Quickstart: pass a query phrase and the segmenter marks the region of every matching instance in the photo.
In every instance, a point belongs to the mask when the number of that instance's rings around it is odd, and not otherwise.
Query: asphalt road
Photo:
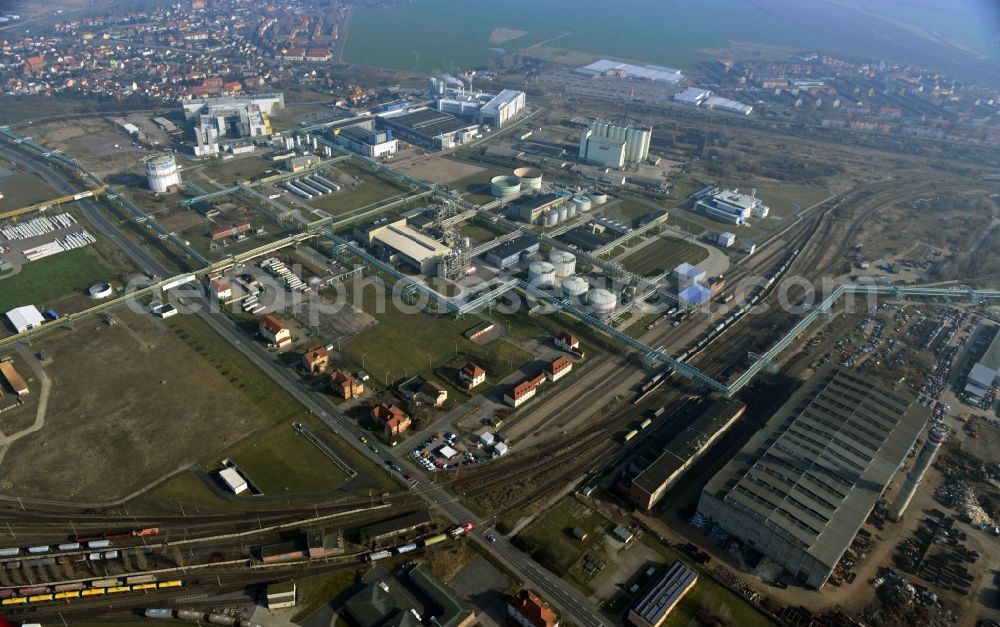
[[[611,624],[581,593],[539,565],[510,544],[506,538],[498,537],[494,543],[485,539],[488,530],[481,527],[482,521],[444,490],[432,483],[423,482],[410,489],[455,523],[470,521],[478,525],[470,535],[472,539],[482,545],[529,586],[537,591],[561,612],[562,616],[583,627],[600,627]],[[306,387],[292,370],[276,361],[259,343],[239,330],[233,321],[221,313],[204,311],[198,306],[197,314],[216,332],[332,429],[353,446],[380,464],[391,458],[407,472],[416,472],[416,468],[402,454],[398,457],[389,449],[380,448],[377,454],[362,444],[360,438],[367,433],[340,411],[324,395]],[[79,203],[82,213],[98,230],[126,252],[145,272],[163,277],[173,275],[148,249],[127,237],[87,199]],[[0,154],[17,161],[30,164],[42,177],[59,190],[68,194],[76,191],[63,175],[41,159],[25,158],[21,153],[0,145]],[[402,483],[403,477],[396,475]]]

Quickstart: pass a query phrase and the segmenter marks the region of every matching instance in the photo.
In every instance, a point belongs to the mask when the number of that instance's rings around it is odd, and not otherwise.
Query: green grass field
[[[293,429],[290,423],[280,423],[266,431],[243,442],[228,454],[237,465],[264,494],[272,496],[305,492],[318,492],[336,490],[349,478],[334,462],[302,435]]]
[[[663,236],[619,260],[625,268],[638,274],[648,276],[657,275],[670,270],[683,262],[696,264],[708,257],[709,252],[702,247],[682,239],[667,236]]]
[[[11,172],[0,169],[0,173],[5,177],[0,179],[0,193],[4,194],[0,204],[0,212],[19,208],[41,202],[49,201],[63,195],[47,185],[39,177],[29,174],[15,173],[5,176]]]
[[[60,253],[56,255],[25,264],[17,274],[4,279],[0,284],[0,311],[6,311],[20,306],[32,304],[43,305],[64,295],[73,292],[81,293],[94,283],[109,279],[112,273],[99,259],[94,253],[85,248],[81,248]]]
[[[450,316],[434,316],[419,312],[408,313],[397,308],[388,295],[381,307],[377,306],[378,301],[374,287],[367,285],[362,293],[361,303],[354,303],[378,320],[378,324],[353,337],[345,346],[353,363],[363,368],[382,383],[394,381],[419,374],[437,380],[441,378],[433,374],[435,370],[458,359],[489,361],[498,365],[490,373],[491,378],[497,378],[529,361],[530,355],[500,339],[482,346],[468,340],[461,334],[481,321],[473,316],[460,321]]]
[[[240,156],[223,161],[214,162],[198,170],[200,174],[213,179],[219,183],[225,185],[231,184],[238,180],[251,178],[259,175],[268,170],[284,171],[284,167],[251,153],[252,155]],[[206,189],[211,190],[207,183],[196,180],[193,181]]]
[[[826,188],[815,185],[784,184],[759,189],[757,194],[770,208],[770,216],[781,218],[793,215],[806,208],[829,197],[831,193]]]
[[[334,215],[339,215],[412,191],[382,174],[378,174],[359,168],[338,164],[336,168],[364,181],[356,186],[345,186],[340,191],[311,200],[305,202],[310,206],[325,211]],[[323,174],[328,178],[334,178],[329,174]]]

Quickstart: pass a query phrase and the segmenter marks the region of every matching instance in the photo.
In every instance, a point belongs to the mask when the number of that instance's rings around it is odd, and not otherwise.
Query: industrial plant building
[[[283,95],[279,93],[254,96],[238,96],[198,99],[183,103],[185,120],[194,123],[194,155],[199,156],[214,156],[220,153],[220,142],[222,138],[264,137],[272,134],[269,117],[274,110],[284,109]]]
[[[502,90],[500,94],[495,94],[478,93],[461,89],[446,89],[444,94],[437,98],[436,107],[440,111],[463,117],[467,117],[483,125],[501,128],[517,117],[526,106],[526,94],[522,91],[507,89]]]
[[[381,247],[390,251],[390,261],[400,261],[425,274],[434,274],[440,261],[451,252],[451,248],[408,226],[404,217],[393,221],[380,222],[367,230],[367,239],[370,246]]]
[[[991,387],[1000,375],[1000,333],[997,333],[983,355],[973,367],[966,378],[966,384],[963,391],[966,395],[976,398],[982,398],[987,396]]]
[[[875,381],[850,370],[827,366],[810,378],[703,488],[697,511],[727,533],[770,558],[811,587],[821,589],[926,426],[930,412]]]
[[[639,163],[647,159],[651,138],[651,129],[638,127],[630,123],[624,123],[594,120],[581,133],[579,148],[579,159],[595,163],[607,168],[621,169],[627,164]]]
[[[533,237],[527,236],[520,236],[515,239],[500,245],[490,250],[486,255],[486,261],[491,265],[501,269],[505,269],[516,264],[526,257],[539,251],[539,241]]]
[[[737,101],[713,95],[710,90],[694,87],[690,87],[673,96],[673,101],[683,104],[710,109],[717,109],[742,115],[749,115],[753,109],[752,105],[747,105]]]
[[[654,65],[646,65],[642,66],[605,59],[602,59],[576,70],[580,73],[596,77],[621,78],[632,78],[674,85],[679,83],[686,78],[678,69]]]
[[[748,219],[752,217],[760,219],[767,217],[770,209],[761,200],[755,197],[755,193],[750,195],[740,193],[738,189],[716,189],[704,193],[700,192],[695,195],[702,194],[695,202],[695,208],[706,216],[716,220],[736,225],[744,225]]]
[[[424,107],[408,111],[395,111],[379,114],[377,118],[381,126],[392,131],[395,137],[411,143],[434,149],[446,149],[470,141],[478,132],[479,126],[478,122],[461,119],[449,113]]]
[[[637,627],[659,627],[686,594],[696,585],[698,577],[696,572],[682,562],[676,561],[631,609],[628,614],[628,621]]]
[[[511,211],[516,213],[516,217],[523,222],[530,224],[536,224],[540,219],[544,211],[563,201],[564,198],[553,193],[544,193],[519,199],[519,200],[512,205]]]
[[[425,566],[419,564],[402,568],[394,576],[379,565],[362,577],[363,587],[345,602],[344,609],[352,624],[362,627],[384,627],[388,626],[413,627],[420,625],[425,621],[439,627],[469,627],[476,622],[476,613],[454,591],[431,574]]]
[[[333,130],[334,139],[337,143],[352,152],[371,158],[382,158],[396,153],[398,141],[394,138],[391,130],[375,131],[371,120],[363,123]]]
[[[629,499],[635,506],[649,511],[677,481],[743,416],[746,406],[741,402],[730,399],[719,399],[712,403],[686,428],[671,440],[658,456],[649,460],[644,454],[632,464],[636,473],[629,487]]]

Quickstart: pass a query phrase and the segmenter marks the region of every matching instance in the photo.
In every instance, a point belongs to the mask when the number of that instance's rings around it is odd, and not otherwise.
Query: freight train
[[[449,539],[455,539],[467,534],[474,528],[474,524],[469,521],[452,529],[445,533],[436,535],[416,542],[391,548],[368,553],[363,556],[364,561],[376,561],[388,558],[394,555],[399,555],[411,552],[419,548],[424,548]]]
[[[166,608],[150,608],[145,610],[144,614],[147,618],[158,619],[170,619],[175,618],[186,621],[193,621],[199,624],[203,621],[213,625],[222,625],[236,627],[262,627],[260,624],[218,613],[184,609],[177,610]]]
[[[94,580],[89,586],[82,583],[27,587],[0,590],[0,606],[15,606],[44,603],[52,601],[68,601],[76,599],[97,597],[122,593],[162,589],[178,588],[183,586],[182,580],[155,581],[155,576],[142,575],[121,579]]]

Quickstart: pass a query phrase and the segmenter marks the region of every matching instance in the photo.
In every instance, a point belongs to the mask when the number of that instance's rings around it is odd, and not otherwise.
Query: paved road
[[[290,368],[279,363],[256,341],[239,330],[233,321],[221,313],[203,311],[199,307],[198,315],[216,332],[230,343],[261,370],[292,395],[336,433],[347,436],[345,440],[364,454],[382,463],[390,456],[407,472],[415,472],[416,468],[405,458],[381,451],[377,454],[361,444],[360,437],[366,433],[352,420],[341,413],[326,396],[307,387]],[[504,538],[498,538],[496,542],[485,541],[486,530],[478,527],[470,537],[485,547],[509,569],[561,611],[563,617],[583,627],[600,627],[610,624],[582,594],[515,548]],[[89,201],[83,200],[79,205],[86,218],[104,235],[121,248],[147,273],[163,276],[173,275],[149,250],[128,238]],[[428,503],[454,522],[472,521],[480,526],[482,521],[447,492],[432,483],[423,482],[412,490]],[[30,159],[37,172],[58,189],[72,194],[75,188],[59,173],[42,160]],[[0,147],[0,154],[24,162],[22,155],[5,147]],[[397,480],[405,481],[396,474]]]

